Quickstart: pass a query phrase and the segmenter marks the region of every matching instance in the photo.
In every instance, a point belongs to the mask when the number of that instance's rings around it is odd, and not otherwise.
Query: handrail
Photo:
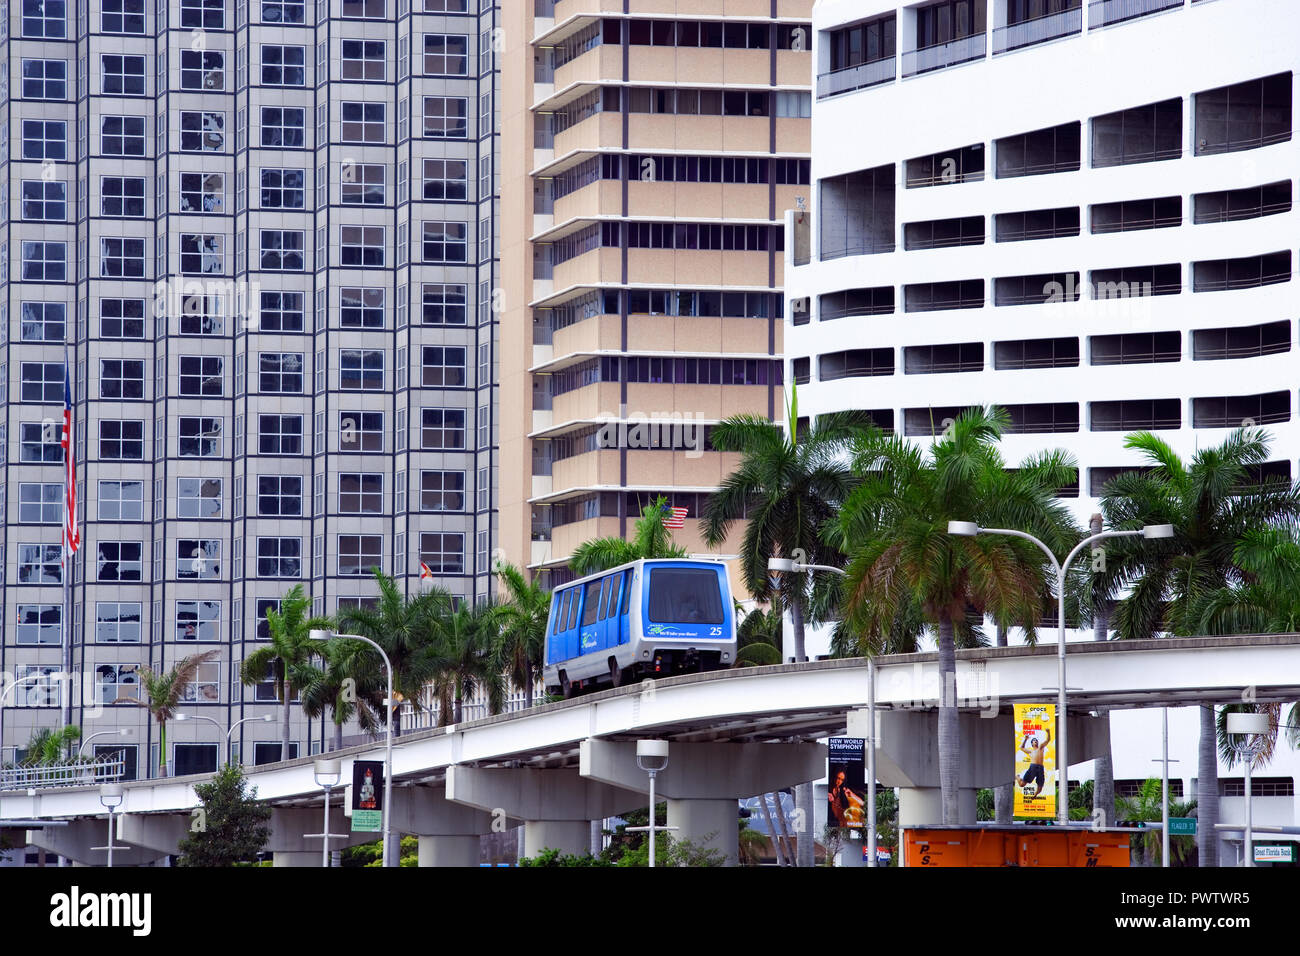
[[[1243,358],[1285,353],[1290,351],[1290,341],[1282,341],[1277,343],[1248,346],[1213,348],[1198,348],[1193,345],[1193,360],[1215,360]]]
[[[70,763],[11,767],[0,769],[0,791],[69,787],[85,787],[120,780],[125,772],[125,758],[120,756],[114,758],[108,756],[101,758]]]
[[[821,99],[894,81],[896,74],[896,56],[890,56],[881,59],[843,68],[818,75],[817,80],[817,97]]]
[[[1145,219],[1127,220],[1121,220],[1111,223],[1093,224],[1091,230],[1092,234],[1103,234],[1130,231],[1137,231],[1160,228],[1174,227],[1182,225],[1182,218],[1181,214],[1177,217],[1157,217]]]
[[[1290,212],[1292,208],[1292,201],[1267,204],[1262,204],[1244,209],[1232,210],[1226,209],[1211,213],[1194,213],[1194,224],[1199,224],[1236,221]]]
[[[993,29],[993,54],[996,55],[1050,40],[1082,32],[1082,6],[1044,15]]]
[[[983,59],[986,54],[986,33],[981,32],[948,42],[935,44],[903,53],[902,77],[908,77],[978,59]]]
[[[1184,0],[1092,0],[1089,10],[1089,28],[1102,27],[1184,5]]]

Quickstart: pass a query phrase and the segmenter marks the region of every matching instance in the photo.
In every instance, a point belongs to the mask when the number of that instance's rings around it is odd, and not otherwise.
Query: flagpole
[[[66,437],[64,483],[64,502],[65,518],[63,523],[61,547],[63,554],[63,603],[61,637],[62,653],[60,690],[62,727],[66,728],[71,722],[72,672],[72,651],[71,630],[73,625],[72,604],[72,580],[75,552],[71,548],[71,530],[75,521],[75,513],[69,513],[69,492],[68,483],[71,479],[71,462],[75,453],[72,417],[72,396],[71,369],[67,348],[65,344],[65,377],[68,407],[65,416]]]

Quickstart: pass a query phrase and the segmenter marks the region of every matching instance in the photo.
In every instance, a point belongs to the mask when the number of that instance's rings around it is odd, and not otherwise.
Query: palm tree
[[[73,744],[80,740],[82,735],[80,728],[75,725],[67,725],[56,729],[42,728],[33,731],[26,746],[26,754],[20,765],[26,766],[59,764],[71,750]]]
[[[968,408],[926,452],[906,440],[874,430],[854,444],[854,469],[861,482],[848,497],[832,532],[851,559],[845,586],[847,624],[861,636],[866,651],[877,652],[897,620],[915,602],[925,622],[936,632],[941,693],[938,718],[938,748],[944,824],[958,824],[960,745],[955,688],[955,634],[963,625],[970,610],[1024,626],[1031,641],[1050,589],[1048,568],[1041,552],[1030,542],[1006,536],[957,537],[948,533],[949,520],[973,521],[985,527],[1008,527],[1035,533],[1056,553],[1063,553],[1080,535],[1055,493],[1078,474],[1073,460],[1063,452],[1040,453],[1009,472],[996,446],[1009,418],[1003,410]]]
[[[139,686],[143,693],[143,699],[132,696],[118,697],[113,703],[125,703],[146,707],[158,723],[160,735],[159,758],[159,777],[167,776],[166,722],[172,717],[183,696],[186,689],[195,677],[200,666],[218,655],[220,651],[216,649],[183,658],[165,673],[141,666],[138,671]]]
[[[1162,819],[1162,783],[1159,779],[1147,778],[1140,787],[1136,797],[1119,797],[1116,802],[1118,819],[1127,821],[1154,822]],[[1149,830],[1140,837],[1142,852],[1142,866],[1149,867],[1161,865],[1162,835],[1158,830]],[[1187,836],[1170,836],[1171,865],[1176,861],[1181,864],[1189,858],[1195,845],[1194,838]],[[1171,791],[1168,812],[1170,817],[1185,817],[1197,812],[1197,801],[1176,802]],[[1198,820],[1198,829],[1205,823]]]
[[[745,587],[757,601],[771,601],[774,590],[767,562],[774,556],[793,557],[804,563],[841,565],[844,556],[820,536],[821,527],[831,520],[854,484],[845,451],[851,441],[871,427],[870,417],[861,412],[845,412],[819,416],[811,430],[801,436],[798,432],[797,392],[792,389],[785,427],[756,415],[733,416],[715,427],[711,438],[715,450],[741,454],[739,465],[706,500],[703,509],[703,537],[712,548],[722,544],[735,521],[746,522],[740,553],[740,567]],[[781,606],[791,614],[795,659],[805,660],[805,620],[808,603],[806,574],[783,574],[777,590]]]
[[[440,724],[445,724],[450,710],[453,724],[462,722],[464,701],[481,689],[486,693],[490,713],[499,714],[504,704],[505,682],[499,645],[498,617],[489,605],[464,605],[439,620],[437,654],[438,673],[433,681],[442,704]]]
[[[660,496],[653,502],[643,507],[641,517],[635,521],[631,540],[618,537],[600,538],[585,542],[576,548],[569,562],[571,569],[579,578],[640,559],[687,557],[687,551],[673,542],[672,535],[664,525],[663,520],[669,508],[668,498]]]
[[[1237,612],[1226,612],[1225,591],[1247,597],[1253,575],[1242,562],[1244,548],[1261,548],[1258,563],[1279,560],[1277,547],[1268,547],[1267,529],[1293,531],[1300,516],[1300,493],[1285,479],[1259,479],[1255,471],[1268,460],[1269,440],[1263,429],[1237,429],[1218,446],[1198,450],[1187,463],[1163,440],[1147,431],[1128,436],[1124,446],[1137,450],[1149,464],[1149,471],[1123,473],[1107,484],[1101,499],[1102,512],[1111,529],[1132,529],[1147,524],[1173,524],[1174,539],[1135,542],[1130,538],[1111,539],[1095,592],[1108,597],[1128,591],[1117,607],[1113,622],[1121,639],[1153,638],[1166,631],[1182,636],[1204,633],[1207,628],[1232,626],[1246,618],[1246,603],[1239,603]],[[1201,866],[1218,866],[1217,842],[1218,798],[1217,720],[1212,703],[1200,707],[1200,738],[1198,751],[1199,859]]]
[[[502,563],[495,568],[496,575],[506,590],[506,600],[495,608],[501,635],[501,652],[512,683],[525,692],[525,707],[532,708],[534,685],[542,673],[546,632],[551,604],[551,593],[534,582],[527,581],[521,571],[513,565]]]
[[[273,673],[275,689],[282,706],[282,759],[288,759],[290,739],[290,701],[300,688],[293,679],[295,669],[307,664],[322,651],[319,644],[311,639],[310,631],[314,629],[328,630],[333,627],[332,619],[309,615],[313,601],[300,584],[288,589],[277,608],[268,608],[266,616],[270,638],[268,644],[255,650],[244,659],[241,670],[241,681],[246,687],[265,681],[268,671]]]
[[[338,617],[341,630],[370,638],[384,649],[392,666],[394,694],[420,707],[422,689],[436,676],[439,665],[437,646],[440,618],[451,610],[451,596],[440,588],[430,588],[410,596],[404,595],[394,580],[377,569],[373,571],[380,594],[376,607],[349,607],[340,609]],[[372,648],[369,654],[358,654],[358,665],[364,660],[377,674],[375,686],[383,687],[382,665]],[[400,708],[393,707],[394,736],[400,734]],[[382,714],[382,690],[377,698],[371,700]]]
[[[290,674],[292,686],[297,688],[304,715],[313,719],[321,716],[329,709],[334,725],[333,750],[341,749],[343,725],[355,717],[363,731],[374,733],[382,724],[378,711],[372,704],[372,699],[383,696],[382,676],[370,658],[373,654],[372,648],[362,642],[337,639],[330,641],[317,651],[322,663],[309,662],[292,668]]]
[[[736,667],[777,664],[781,663],[780,647],[783,624],[780,610],[774,607],[766,611],[756,606],[745,614],[740,603],[735,602],[736,619],[740,621],[737,627],[737,654]]]

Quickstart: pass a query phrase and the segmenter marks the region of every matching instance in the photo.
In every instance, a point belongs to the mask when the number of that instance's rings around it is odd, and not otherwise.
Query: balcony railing
[[[1184,0],[1092,0],[1089,11],[1089,28],[1096,28],[1143,16],[1184,5]]]
[[[902,76],[907,77],[956,65],[962,63],[984,58],[986,54],[986,34],[980,33],[946,43],[939,44],[904,53],[902,71]]]
[[[1082,7],[1043,16],[1011,25],[997,28],[993,31],[993,54],[996,55],[1058,38],[1080,33],[1082,29]]]
[[[1193,360],[1197,361],[1210,360],[1225,360],[1261,357],[1269,355],[1289,352],[1291,347],[1289,340],[1284,340],[1275,342],[1241,346],[1230,346],[1214,347],[1193,345]]]
[[[1091,359],[1089,364],[1093,366],[1108,366],[1178,362],[1181,358],[1181,352],[1177,350],[1150,350],[1141,352],[1129,352],[1100,355],[1094,355]]]
[[[1242,427],[1244,421],[1249,421],[1256,425],[1276,424],[1288,422],[1291,418],[1290,409],[1282,411],[1269,411],[1247,416],[1226,413],[1217,415],[1211,414],[1194,414],[1193,428],[1237,428]]]
[[[869,239],[856,241],[841,248],[832,249],[828,251],[823,248],[820,255],[823,261],[858,255],[891,253],[895,251],[896,245],[895,240],[891,239]]]
[[[892,56],[886,58],[819,75],[817,79],[817,95],[819,99],[894,81],[896,74],[896,58]]]
[[[1290,212],[1292,208],[1292,203],[1289,199],[1285,202],[1267,203],[1261,203],[1248,207],[1198,212],[1194,213],[1194,224],[1219,223],[1257,218]]]
[[[120,756],[109,755],[101,758],[76,763],[7,768],[0,771],[0,791],[50,788],[57,787],[91,786],[120,780],[125,772],[125,759]]]

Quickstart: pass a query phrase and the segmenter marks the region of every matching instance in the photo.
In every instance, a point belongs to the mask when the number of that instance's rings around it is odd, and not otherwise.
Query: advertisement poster
[[[383,792],[384,778],[383,773],[384,765],[382,761],[358,761],[353,762],[352,801],[352,831],[357,832],[378,832],[382,830]]]
[[[1055,745],[1055,704],[1014,704],[1015,745],[1015,779],[1013,816],[1018,817],[1040,819],[1054,818],[1057,813],[1057,783]]]
[[[828,739],[828,798],[827,825],[837,827],[856,827],[865,826],[865,740],[861,738],[840,737]]]

